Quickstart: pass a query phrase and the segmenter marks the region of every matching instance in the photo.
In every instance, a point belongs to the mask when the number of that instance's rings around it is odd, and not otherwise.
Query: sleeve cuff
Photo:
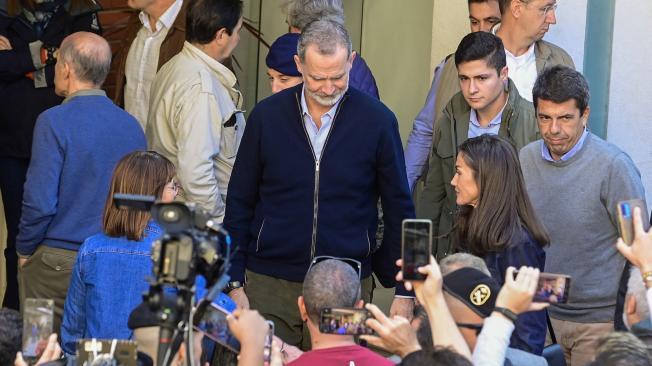
[[[413,291],[409,291],[405,289],[403,282],[398,282],[396,283],[395,292],[395,297],[402,298],[414,298],[416,297]]]

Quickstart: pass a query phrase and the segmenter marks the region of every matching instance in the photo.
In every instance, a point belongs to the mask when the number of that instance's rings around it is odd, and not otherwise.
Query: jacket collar
[[[535,42],[535,48],[534,53],[535,51],[536,64],[537,74],[540,74],[546,67],[546,65],[551,56],[552,52],[550,47],[549,47],[544,40],[540,40]]]
[[[182,52],[194,59],[199,61],[204,64],[227,90],[238,108],[241,108],[242,98],[240,92],[235,88],[237,81],[235,74],[223,64],[212,58],[198,48],[187,41],[184,41],[184,46]]]

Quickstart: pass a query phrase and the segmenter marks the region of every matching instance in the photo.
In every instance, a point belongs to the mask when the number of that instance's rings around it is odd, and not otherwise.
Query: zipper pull
[[[316,165],[315,166],[316,172],[319,172],[320,168],[320,161],[316,161]]]

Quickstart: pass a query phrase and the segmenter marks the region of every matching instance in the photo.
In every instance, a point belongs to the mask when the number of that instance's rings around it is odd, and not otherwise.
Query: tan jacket
[[[245,125],[244,115],[241,110],[243,99],[241,94],[235,87],[237,81],[235,75],[226,67],[186,41],[183,49],[159,70],[152,85],[149,114],[146,133],[149,148],[160,153],[172,161],[177,168],[177,176],[183,188],[185,199],[195,203],[221,224],[224,214],[227,188],[239,144]]]
[[[129,50],[139,31],[143,26],[138,16],[138,12],[136,10],[128,19],[124,37],[115,51],[113,55],[110,74],[104,87],[109,97],[120,107],[124,107],[124,88],[126,81],[125,71],[127,58]],[[158,70],[174,56],[180,52],[183,47],[185,40],[186,10],[187,1],[184,1],[180,11],[164,39],[159,52]]]
[[[456,202],[456,194],[450,183],[455,173],[455,161],[459,145],[463,143],[468,137],[471,109],[461,92],[457,92],[443,110],[441,118],[435,123],[433,147],[429,163],[429,171],[417,210],[417,217],[433,220],[433,250],[439,259],[453,252],[453,248],[449,234],[452,229],[457,207]],[[499,132],[499,136],[506,138],[518,149],[540,138],[534,111],[533,105],[521,97],[513,82],[509,80],[508,92],[509,96],[508,101],[503,111]]]

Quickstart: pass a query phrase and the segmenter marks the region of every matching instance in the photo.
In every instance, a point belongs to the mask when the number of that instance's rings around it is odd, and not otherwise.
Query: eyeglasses
[[[461,323],[456,323],[457,326],[461,328],[464,328],[474,330],[477,336],[480,334],[483,328],[483,325],[481,324]]]
[[[173,180],[168,184],[166,184],[165,188],[170,190],[176,193],[178,193],[181,188],[181,185],[174,180]]]
[[[538,9],[539,12],[542,17],[547,15],[548,12],[552,10],[552,11],[556,11],[558,6],[559,5],[555,3],[555,4],[545,6]],[[530,0],[518,0],[527,5],[529,5]]]
[[[356,272],[358,276],[358,280],[361,281],[361,262],[354,259],[348,258],[329,256],[317,256],[313,258],[313,259],[309,267],[307,272],[309,272],[314,265],[320,262],[327,260],[338,260],[348,264],[352,266]]]

